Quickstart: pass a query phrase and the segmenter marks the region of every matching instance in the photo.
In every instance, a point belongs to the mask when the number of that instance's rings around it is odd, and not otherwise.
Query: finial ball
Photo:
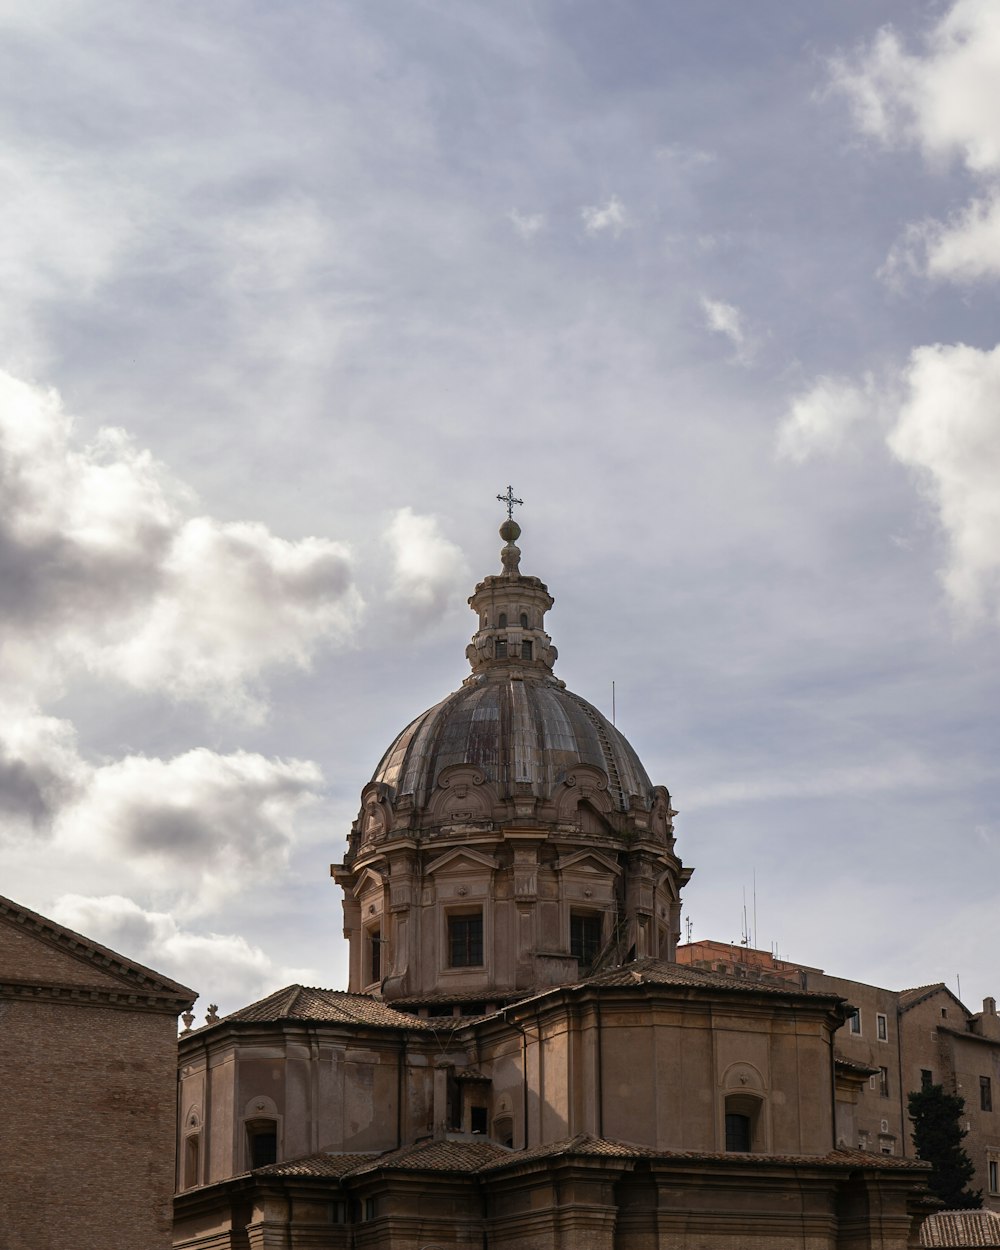
[[[521,533],[521,527],[512,519],[508,519],[502,523],[499,529],[500,536],[505,542],[510,543],[516,542]]]

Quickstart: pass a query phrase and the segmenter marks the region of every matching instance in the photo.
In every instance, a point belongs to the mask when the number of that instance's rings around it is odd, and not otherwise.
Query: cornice
[[[151,987],[147,990],[132,989],[124,985],[120,987],[72,984],[48,983],[5,977],[0,980],[0,1003],[23,1002],[54,1004],[65,1006],[98,1007],[132,1011],[142,1011],[176,1017],[181,1010],[189,1006],[193,999]]]

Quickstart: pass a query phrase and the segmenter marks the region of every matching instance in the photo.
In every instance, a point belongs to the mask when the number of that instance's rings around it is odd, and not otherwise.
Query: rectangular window
[[[932,1070],[922,1069],[921,1072],[921,1087],[925,1089],[929,1088],[933,1083],[933,1077]]]
[[[885,1014],[877,1013],[876,1019],[877,1025],[877,1039],[885,1043],[888,1039],[887,1018]]]
[[[494,645],[494,654],[496,659],[507,658],[507,639],[496,638]]]
[[[992,1101],[991,1078],[984,1076],[979,1077],[980,1091],[980,1106],[982,1111],[992,1112]]]
[[[988,1185],[990,1194],[994,1194],[1000,1191],[1000,1162],[992,1159],[988,1161]]]
[[[533,658],[533,644],[531,640],[525,640],[522,642],[521,651],[522,659],[526,661],[531,661]]]
[[[483,918],[481,912],[476,914],[454,915],[448,917],[449,961],[451,967],[468,967],[481,966],[483,962]]]
[[[726,1113],[725,1118],[726,1152],[749,1152],[751,1148],[751,1121],[749,1116],[735,1113]]]
[[[874,1092],[878,1087],[878,1081],[879,1079],[877,1075],[872,1075],[869,1079],[869,1088]]]
[[[861,1018],[859,1009],[854,1008],[848,1018],[850,1033],[856,1035],[861,1035],[862,1030],[861,1025]]]
[[[578,913],[571,913],[570,922],[570,953],[578,959],[581,968],[590,968],[594,963],[600,950],[601,942],[601,917],[597,915]]]
[[[474,1106],[470,1108],[470,1125],[472,1133],[477,1134],[486,1134],[488,1130],[488,1108],[479,1106]]]
[[[879,1091],[881,1096],[885,1098],[889,1098],[889,1088],[888,1069],[885,1067],[879,1067]]]
[[[381,981],[381,950],[382,944],[380,930],[375,928],[369,932],[369,957],[370,971],[369,982]]]

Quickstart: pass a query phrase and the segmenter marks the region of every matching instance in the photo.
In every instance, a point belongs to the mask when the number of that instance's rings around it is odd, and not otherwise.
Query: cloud
[[[202,1002],[225,1000],[232,1004],[252,1001],[289,983],[317,984],[319,978],[314,970],[278,965],[259,948],[235,934],[201,933],[180,927],[174,917],[165,912],[146,910],[129,898],[116,894],[91,897],[68,893],[57,899],[51,916],[60,923],[95,940],[200,992]]]
[[[604,206],[584,206],[580,211],[586,233],[593,237],[606,231],[610,232],[614,238],[618,238],[631,223],[629,215],[623,203],[616,195],[612,195]]]
[[[5,624],[5,682],[35,698],[42,689],[55,689],[74,667],[102,674],[147,692],[159,692],[259,721],[264,706],[255,684],[271,665],[307,666],[318,647],[350,642],[362,607],[346,546],[315,536],[292,542],[273,536],[264,525],[194,516],[191,495],[121,429],[103,429],[90,444],[79,444],[57,393],[0,373],[0,612]]]
[[[435,518],[416,514],[408,506],[395,513],[385,533],[385,540],[391,552],[393,564],[388,597],[415,619],[424,620],[439,617],[454,594],[465,593],[468,580],[467,566],[460,548],[442,535]]]
[[[994,122],[1000,111],[1000,15],[993,0],[957,0],[924,35],[921,53],[907,51],[895,29],[884,27],[870,44],[851,56],[834,59],[831,66],[833,87],[847,94],[858,128],[883,142],[917,145],[930,160],[957,157],[974,173],[990,173],[1000,170],[1000,134]]]
[[[273,759],[242,751],[224,755],[198,747],[169,760],[132,755],[92,770],[77,796],[58,811],[54,823],[55,846],[112,863],[125,862],[150,888],[163,879],[182,894],[184,909],[206,910],[238,890],[285,868],[295,837],[295,816],[302,806],[316,801],[321,775],[317,766],[309,761]]]
[[[880,275],[893,282],[908,274],[925,274],[929,277],[958,282],[970,282],[1000,276],[1000,188],[983,197],[974,199],[945,223],[933,220],[911,224],[891,250]]]
[[[736,306],[702,296],[701,303],[705,324],[708,329],[729,339],[735,350],[735,359],[740,363],[746,365],[751,362],[756,352],[756,345],[748,336],[744,316]]]
[[[1000,622],[1000,433],[1000,346],[988,352],[961,344],[916,347],[902,375],[906,390],[896,421],[886,442],[898,460],[915,471],[948,539],[949,554],[942,581],[952,603],[964,618],[974,620],[989,612]]]
[[[846,380],[822,376],[807,391],[792,400],[788,413],[778,430],[777,449],[779,456],[801,463],[814,454],[834,452],[840,448],[851,428],[871,416],[876,408],[875,384],[871,375],[866,374],[860,386]]]
[[[944,223],[935,220],[910,224],[890,253],[881,275],[894,283],[909,272],[947,280],[970,281],[1000,273],[1000,140],[995,120],[1000,111],[1000,14],[992,0],[957,0],[926,33],[920,53],[909,53],[893,28],[884,28],[870,44],[831,63],[832,86],[847,95],[858,129],[886,145],[916,146],[933,165],[957,158],[984,185],[984,193]]]
[[[513,208],[508,212],[508,217],[517,232],[522,239],[528,242],[532,241],[536,235],[546,227],[546,219],[543,213],[533,213],[523,214]]]

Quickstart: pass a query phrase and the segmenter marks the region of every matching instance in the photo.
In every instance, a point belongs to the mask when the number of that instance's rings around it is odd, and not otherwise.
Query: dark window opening
[[[488,1115],[487,1108],[479,1106],[473,1106],[470,1110],[470,1115],[471,1129],[472,1133],[486,1134],[488,1129]]]
[[[495,658],[507,658],[507,639],[496,638],[494,645],[494,652]]]
[[[992,1110],[992,1101],[991,1078],[983,1076],[979,1077],[980,1091],[980,1102],[981,1110],[991,1112]]]
[[[529,627],[528,622],[528,617],[526,613],[521,613],[520,618],[520,624],[523,629],[527,629]]]
[[[725,1113],[726,1152],[749,1152],[751,1148],[751,1118],[747,1115],[736,1113]]]
[[[600,950],[601,942],[601,917],[596,915],[571,913],[570,922],[570,946],[571,954],[576,957],[581,968],[590,968],[594,963]]]
[[[883,1014],[877,1014],[877,1038],[881,1041],[888,1041],[887,1028],[887,1017]]]
[[[476,914],[451,916],[448,921],[449,941],[449,962],[451,967],[462,967],[481,966],[483,962],[483,920],[482,913]]]
[[[277,1125],[272,1121],[263,1121],[248,1126],[251,1168],[255,1169],[273,1164],[277,1161]]]
[[[380,930],[376,929],[369,932],[369,940],[370,982],[381,980],[381,952],[382,944]]]
[[[533,643],[529,640],[524,640],[522,643],[522,659],[529,661],[533,660]]]
[[[428,1017],[452,1017],[454,1014],[454,1008],[452,1004],[435,1004],[428,1007]]]
[[[889,1098],[889,1084],[888,1069],[885,1067],[879,1067],[879,1087],[880,1097]]]
[[[921,1072],[921,1087],[925,1089],[929,1088],[933,1082],[932,1070],[922,1069]]]
[[[851,1034],[861,1035],[861,1019],[859,1009],[854,1009],[849,1016],[849,1026]]]
[[[507,615],[504,613],[500,613],[498,621],[498,627],[503,629],[507,627]]]

